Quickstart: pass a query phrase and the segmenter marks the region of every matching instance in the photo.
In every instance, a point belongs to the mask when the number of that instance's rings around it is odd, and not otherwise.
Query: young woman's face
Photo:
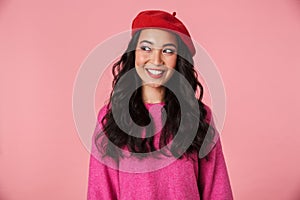
[[[137,72],[143,83],[153,87],[159,87],[168,81],[173,74],[173,70],[176,66],[178,44],[175,35],[169,32],[163,30],[157,29],[145,29],[141,31],[137,44],[135,54],[135,67]]]

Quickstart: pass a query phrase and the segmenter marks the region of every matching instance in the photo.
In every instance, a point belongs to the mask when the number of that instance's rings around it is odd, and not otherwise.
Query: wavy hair
[[[101,121],[102,129],[96,136],[94,141],[99,151],[103,151],[103,156],[109,156],[115,159],[123,156],[121,149],[126,146],[130,152],[135,153],[136,157],[143,158],[148,153],[157,151],[154,145],[153,127],[149,126],[146,129],[146,137],[137,137],[141,134],[142,128],[132,128],[131,124],[134,123],[142,127],[150,124],[152,119],[142,100],[141,86],[141,80],[135,70],[132,76],[126,78],[125,74],[135,67],[135,51],[138,39],[141,31],[138,31],[131,39],[125,52],[117,62],[113,66],[112,71],[114,79],[112,84],[113,88],[107,106],[107,112]],[[210,119],[207,119],[207,107],[202,103],[203,93],[203,87],[198,80],[198,76],[194,68],[194,64],[192,56],[187,47],[176,33],[178,45],[177,63],[175,69],[178,72],[187,80],[193,90],[192,92],[178,77],[173,75],[166,84],[165,91],[164,103],[165,114],[161,117],[166,121],[161,131],[161,136],[159,142],[159,149],[165,147],[172,140],[170,151],[172,155],[180,158],[184,155],[189,155],[196,150],[198,153],[205,140],[213,138],[215,134],[215,130],[210,124]],[[188,137],[193,131],[196,135],[191,143]],[[174,94],[167,86],[171,84],[174,90]],[[127,133],[118,126],[127,127]],[[125,109],[129,109],[130,116],[126,115]],[[119,114],[113,116],[112,107],[114,107],[114,112]],[[100,139],[105,133],[105,138],[99,143]],[[181,98],[183,102],[180,104],[177,97]],[[195,107],[199,107],[199,111],[195,111]],[[195,97],[198,90],[199,98]],[[159,151],[160,152],[166,155],[165,151]],[[193,125],[198,122],[198,127]],[[184,109],[184,113],[180,112]]]

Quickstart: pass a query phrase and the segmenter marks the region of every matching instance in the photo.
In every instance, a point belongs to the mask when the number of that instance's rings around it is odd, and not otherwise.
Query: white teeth
[[[163,71],[158,70],[154,70],[148,69],[149,72],[154,75],[158,75],[163,73]]]

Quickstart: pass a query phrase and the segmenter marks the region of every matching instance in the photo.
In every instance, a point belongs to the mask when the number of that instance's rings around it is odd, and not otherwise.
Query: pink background
[[[293,200],[300,199],[300,159],[299,152],[300,140],[299,129],[300,109],[299,79],[300,71],[300,0],[208,1],[150,1],[118,1],[112,0],[104,2],[71,0],[49,1],[29,0],[25,1],[7,0],[0,0],[0,123],[0,200],[37,199],[66,199],[81,200],[86,198],[89,157],[89,153],[79,139],[73,119],[72,108],[72,98],[73,84],[81,63],[95,46],[109,37],[122,31],[128,30],[132,19],[142,9],[160,9],[177,12],[177,16],[187,25],[194,39],[203,45],[216,63],[224,81],[227,97],[227,109],[225,125],[221,135],[235,199],[249,200],[256,199]],[[98,110],[103,102],[96,100]]]

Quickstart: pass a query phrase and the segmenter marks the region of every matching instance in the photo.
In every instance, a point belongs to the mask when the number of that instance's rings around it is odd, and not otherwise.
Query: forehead
[[[143,29],[140,34],[138,42],[145,40],[152,42],[154,44],[159,45],[163,45],[167,43],[172,43],[176,45],[177,45],[177,40],[175,34],[164,30],[158,29]]]

